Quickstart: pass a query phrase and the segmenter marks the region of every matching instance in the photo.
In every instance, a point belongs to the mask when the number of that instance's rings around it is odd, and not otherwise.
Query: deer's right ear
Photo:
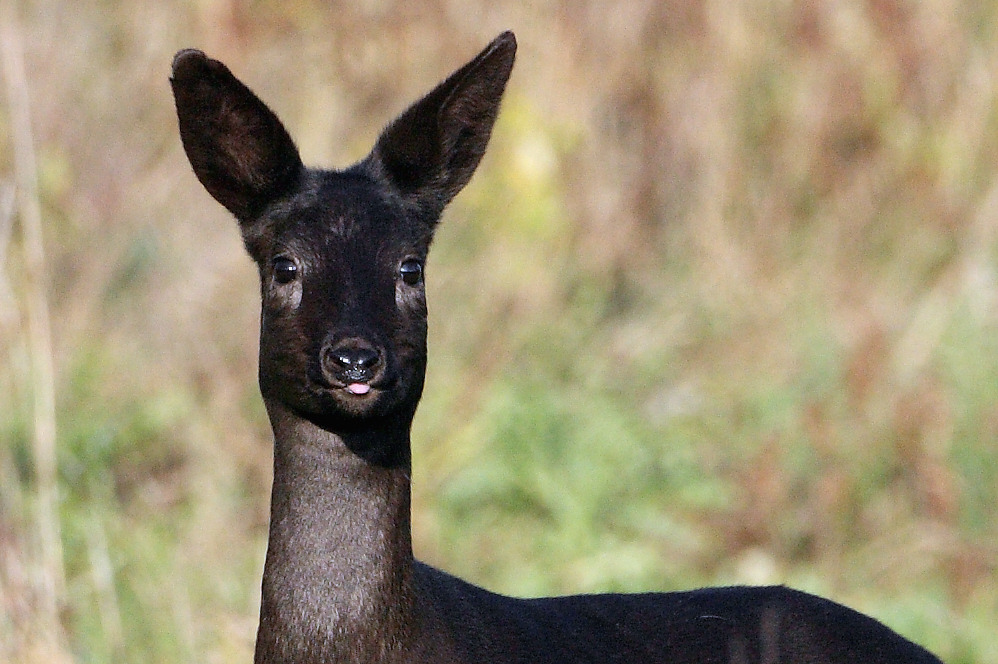
[[[297,148],[276,115],[220,62],[208,58],[200,51],[189,49],[177,53],[173,61],[171,81],[178,117],[180,133],[185,151],[198,179],[212,196],[243,222],[253,219],[269,202],[286,193],[293,187],[303,168]]]
[[[438,216],[445,206],[470,179],[484,154],[514,62],[517,45],[514,34],[507,31],[498,36],[476,57],[455,72],[422,99],[414,104],[385,129],[365,163],[405,197]]]

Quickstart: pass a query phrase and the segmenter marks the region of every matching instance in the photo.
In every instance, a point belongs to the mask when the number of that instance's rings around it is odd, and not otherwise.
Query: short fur
[[[410,425],[422,392],[426,363],[426,306],[422,273],[433,232],[444,207],[470,179],[486,148],[514,60],[516,38],[507,31],[388,126],[367,158],[343,171],[306,169],[290,136],[273,112],[222,65],[196,50],[183,50],[174,57],[172,81],[183,144],[197,178],[238,220],[247,250],[259,267],[262,305],[259,380],[275,437],[271,520],[255,661],[259,663],[548,663],[605,662],[894,664],[939,662],[935,657],[870,618],[833,602],[782,587],[717,588],[671,593],[515,599],[491,593],[413,560],[410,532]]]

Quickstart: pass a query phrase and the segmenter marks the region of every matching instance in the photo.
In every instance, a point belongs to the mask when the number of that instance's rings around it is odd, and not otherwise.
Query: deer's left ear
[[[497,37],[476,57],[454,73],[390,124],[381,135],[372,152],[363,164],[393,187],[404,197],[414,202],[431,214],[439,214],[447,204],[468,182],[483,156],[499,110],[500,102],[513,66],[517,44],[513,32],[505,32]]]
[[[200,51],[189,49],[177,53],[173,62],[171,84],[174,94],[182,142],[195,174],[210,194],[238,218],[243,226],[261,212],[268,203],[287,192],[295,185],[303,167],[297,148],[276,115],[220,62],[208,58]]]

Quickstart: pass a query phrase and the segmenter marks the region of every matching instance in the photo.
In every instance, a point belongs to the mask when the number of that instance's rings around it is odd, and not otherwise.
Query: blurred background
[[[414,544],[419,557],[496,591],[517,594],[683,589],[707,584],[784,583],[854,606],[934,650],[950,664],[998,662],[998,34],[998,3],[987,0],[627,0],[421,0],[291,0],[0,0],[0,662],[247,662],[253,647],[269,502],[272,442],[256,384],[258,283],[234,222],[199,186],[181,150],[167,77],[173,52],[193,45],[222,60],[281,115],[309,164],[344,167],[364,155],[385,123],[507,27],[519,36],[518,60],[489,152],[475,178],[446,214],[429,264],[430,370],[414,433]]]

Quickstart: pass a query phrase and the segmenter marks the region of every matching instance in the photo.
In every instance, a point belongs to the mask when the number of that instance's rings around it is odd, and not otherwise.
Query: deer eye
[[[285,284],[289,283],[297,278],[298,271],[298,267],[295,262],[288,258],[284,257],[276,257],[273,262],[273,270],[274,280],[279,284]]]
[[[403,281],[410,286],[418,285],[422,279],[423,267],[421,262],[415,259],[407,259],[402,262],[399,269],[399,273]]]

